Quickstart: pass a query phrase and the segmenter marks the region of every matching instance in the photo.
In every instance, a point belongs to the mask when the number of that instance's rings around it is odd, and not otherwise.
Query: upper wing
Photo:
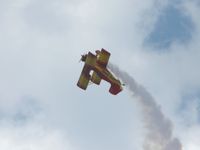
[[[97,58],[96,60],[97,57],[93,54],[90,52],[88,52],[87,57],[85,63],[87,65],[91,67],[94,67],[96,63]]]
[[[87,88],[90,78],[90,73],[89,75],[90,71],[89,67],[85,64],[81,73],[80,77],[78,81],[77,86],[85,90]]]
[[[85,64],[82,71],[79,79],[77,85],[78,86],[83,89],[85,90],[87,88],[89,81],[91,78],[90,72],[95,65],[96,61],[96,56],[94,55],[90,52],[87,54],[87,57],[85,61]],[[99,81],[100,80],[96,80],[97,84]]]
[[[105,67],[107,66],[110,55],[111,54],[104,49],[102,49],[100,53],[99,53],[97,58],[97,62]]]

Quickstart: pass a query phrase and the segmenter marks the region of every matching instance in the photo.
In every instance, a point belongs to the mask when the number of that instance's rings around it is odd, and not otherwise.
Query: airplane
[[[104,49],[102,48],[100,52],[100,50],[96,50],[96,55],[95,55],[90,52],[87,53],[89,54],[82,55],[81,60],[81,61],[85,62],[85,64],[81,73],[80,77],[78,81],[77,86],[84,90],[87,88],[89,81],[91,81],[96,84],[99,85],[102,79],[110,83],[111,85],[109,91],[111,94],[116,95],[120,92],[122,91],[122,85],[124,84],[121,84],[120,80],[116,79],[112,74],[107,68],[108,61],[110,56],[110,53]]]

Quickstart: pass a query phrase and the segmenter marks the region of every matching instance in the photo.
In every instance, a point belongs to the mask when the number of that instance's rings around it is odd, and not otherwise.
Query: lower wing
[[[87,66],[86,64],[85,66],[84,66],[79,79],[77,85],[79,87],[82,89],[86,90],[87,87],[90,79],[90,73],[89,75],[90,70]]]

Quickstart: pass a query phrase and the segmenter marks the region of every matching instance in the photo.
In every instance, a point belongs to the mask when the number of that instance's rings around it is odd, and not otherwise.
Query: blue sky
[[[82,54],[104,48],[111,52],[110,61],[128,73],[152,95],[164,116],[171,121],[173,128],[172,136],[179,139],[184,150],[197,150],[199,146],[200,131],[199,120],[199,89],[200,85],[199,56],[200,24],[199,19],[200,8],[197,0],[189,1],[151,0],[147,1],[135,0],[131,1],[127,0],[108,1],[100,0],[60,0],[56,1],[50,0],[2,0],[0,4],[0,17],[1,21],[0,28],[1,33],[0,38],[0,84],[0,149],[8,150],[13,149],[19,150],[23,149],[32,150],[49,150],[54,149],[63,150],[125,150],[142,150],[148,130],[145,126],[145,121],[142,109],[137,98],[131,96],[129,91],[125,88],[119,95],[113,96],[108,92],[109,84],[103,81],[100,86],[90,85],[85,92],[76,86],[83,64],[78,62]],[[159,148],[155,150],[165,150]]]
[[[153,29],[147,37],[146,41],[145,41],[147,44],[147,46],[152,46],[156,48],[158,50],[164,49],[168,49],[173,42],[187,43],[191,41],[192,35],[195,30],[195,26],[192,21],[191,18],[180,9],[177,4],[173,4],[166,6],[159,15],[159,16],[155,24]]]

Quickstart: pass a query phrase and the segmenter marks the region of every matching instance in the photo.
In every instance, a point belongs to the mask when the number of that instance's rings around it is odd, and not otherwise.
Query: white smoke
[[[147,133],[144,141],[143,148],[145,150],[181,150],[182,148],[180,141],[176,138],[173,138],[172,132],[173,130],[171,121],[164,116],[161,110],[159,105],[155,102],[154,98],[151,95],[144,87],[140,85],[135,81],[133,77],[132,77],[127,73],[121,70],[116,66],[110,63],[109,65],[108,63],[108,68],[118,77],[120,78],[125,85],[126,88],[130,91],[133,96],[137,98],[142,110],[143,121],[145,126],[147,130]]]

